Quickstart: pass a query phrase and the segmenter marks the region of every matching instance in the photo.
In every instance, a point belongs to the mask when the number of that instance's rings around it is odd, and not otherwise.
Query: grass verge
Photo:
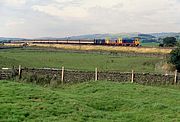
[[[82,122],[87,121],[103,121],[107,122],[116,121],[145,121],[150,122],[155,121],[159,122],[164,121],[180,121],[180,91],[178,88],[166,87],[165,88],[159,87],[145,86],[134,84],[127,84],[107,82],[105,81],[92,82],[77,84],[64,86],[60,88],[45,88],[40,86],[36,86],[31,84],[25,84],[8,81],[0,81],[0,121],[78,121]]]

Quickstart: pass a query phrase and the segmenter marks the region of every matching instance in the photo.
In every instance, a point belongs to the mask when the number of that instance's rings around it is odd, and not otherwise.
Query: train
[[[86,40],[72,40],[68,39],[58,40],[19,40],[13,41],[12,39],[11,43],[18,44],[28,44],[26,45],[31,44],[71,44],[86,45],[105,45],[109,46],[107,45],[114,46],[141,46],[140,43],[140,39],[138,38],[125,38],[111,39],[105,38],[107,39],[102,39]]]
[[[96,45],[105,45],[120,46],[140,46],[140,39],[138,38],[133,38],[129,39],[123,38],[125,39],[121,38],[117,38],[119,39],[95,39],[94,42]]]

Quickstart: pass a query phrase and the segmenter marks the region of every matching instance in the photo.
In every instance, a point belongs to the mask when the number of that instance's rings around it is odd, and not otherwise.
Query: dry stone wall
[[[127,82],[131,81],[131,74],[130,73],[126,73],[114,72],[98,72],[98,80],[105,80],[109,81],[122,82]]]
[[[16,76],[16,78],[21,78],[21,80],[29,82],[34,82],[40,84],[50,84],[52,83],[57,85],[63,83],[73,83],[90,81],[95,80],[95,71],[83,71],[71,70],[65,69],[63,74],[62,76],[62,70],[60,69],[35,69],[23,68],[25,69],[21,69],[21,74],[19,77],[18,73],[19,73],[18,69],[10,70],[6,71],[2,70],[0,70],[1,75],[0,76],[0,80],[4,79],[8,79],[12,78]],[[133,77],[133,81],[134,83],[145,84],[174,84],[175,78],[175,76],[173,75],[156,74],[150,73],[134,73]],[[104,80],[116,82],[132,82],[132,73],[128,72],[125,73],[121,72],[107,72],[99,71],[97,76],[98,80]],[[177,84],[180,84],[180,74],[178,74],[177,77]],[[6,74],[7,77],[3,77],[2,73]]]
[[[32,69],[24,68],[26,69],[22,69],[21,78],[23,81],[30,82],[34,82],[40,84],[50,84],[52,80],[53,81],[57,81],[57,84],[60,84],[61,74],[61,70],[55,69],[57,70],[53,69],[54,70],[50,69]]]
[[[94,80],[95,76],[95,73],[93,72],[79,71],[69,71],[65,70],[64,75],[64,81],[65,83],[76,82],[81,82],[90,81]]]
[[[15,70],[10,69],[6,69],[4,70],[0,70],[0,80],[3,80],[10,79],[16,76],[17,75],[17,71]]]
[[[171,75],[156,74],[148,73],[135,73],[134,76],[134,82],[142,84],[164,84],[162,85],[169,84],[174,84],[174,80],[175,76]]]

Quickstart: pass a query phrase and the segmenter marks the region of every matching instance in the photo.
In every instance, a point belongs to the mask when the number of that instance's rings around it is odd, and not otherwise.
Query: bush
[[[176,38],[174,37],[167,37],[163,39],[163,42],[164,46],[171,47],[175,46],[177,42]]]
[[[159,44],[159,47],[164,47],[164,44]]]

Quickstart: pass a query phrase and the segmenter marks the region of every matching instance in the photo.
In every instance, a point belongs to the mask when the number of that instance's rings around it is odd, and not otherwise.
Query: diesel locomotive
[[[122,46],[140,46],[140,39],[139,38],[135,38],[127,39],[120,38],[118,39],[95,39],[94,42],[96,45],[107,45]]]

